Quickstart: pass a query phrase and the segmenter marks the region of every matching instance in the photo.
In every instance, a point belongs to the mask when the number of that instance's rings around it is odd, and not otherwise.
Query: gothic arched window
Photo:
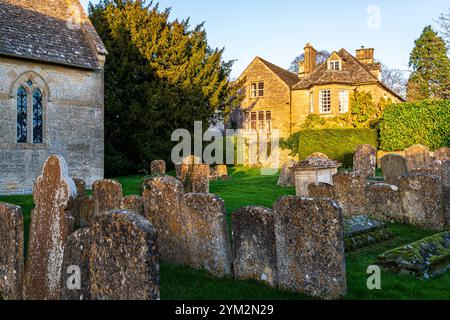
[[[18,89],[17,94],[17,143],[27,143],[27,93],[23,86],[22,86]]]
[[[33,93],[33,143],[42,143],[43,141],[43,115],[42,98],[42,94],[40,90],[39,89],[35,89]]]

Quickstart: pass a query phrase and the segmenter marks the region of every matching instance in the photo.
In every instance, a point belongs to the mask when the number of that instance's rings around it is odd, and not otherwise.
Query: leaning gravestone
[[[62,268],[61,285],[61,300],[72,300],[76,301],[83,300],[91,300],[90,278],[89,263],[89,259],[91,251],[91,230],[86,228],[77,230],[67,238]]]
[[[343,215],[340,206],[334,201],[330,199],[314,199],[290,196],[281,198],[274,206],[275,230],[276,239],[278,279],[280,288],[307,294],[313,296],[328,299],[337,299],[345,295],[347,291],[343,226]]]
[[[234,274],[235,279],[242,279],[244,280],[251,279],[265,282],[271,286],[276,287],[278,282],[274,223],[273,211],[265,207],[254,206],[252,207],[244,207],[232,213],[232,222]]]
[[[439,149],[434,152],[434,158],[435,160],[439,160],[443,161],[446,160],[450,160],[450,148],[446,147],[444,147]]]
[[[408,175],[402,176],[400,180],[400,199],[405,217],[409,223],[430,230],[443,231],[446,224],[442,200],[442,186],[439,177],[431,175],[421,174],[416,173]]]
[[[141,216],[125,211],[113,211],[96,218],[91,230],[92,242],[89,263],[89,270],[91,298],[95,300],[158,300],[160,296],[159,279],[159,263],[157,251],[157,231],[146,219]]]
[[[24,265],[24,261],[23,216],[20,207],[4,203],[0,203],[0,300],[19,300],[22,296],[22,280]]]
[[[329,198],[334,199],[334,186],[330,184],[326,183],[316,183],[308,185],[309,195],[314,198]]]
[[[353,168],[354,172],[362,175],[366,177],[371,177],[375,176],[376,171],[377,153],[377,149],[371,145],[365,144],[366,145],[361,145],[357,147],[355,153],[353,161]]]
[[[399,155],[393,154],[388,154],[381,158],[381,165],[384,177],[386,183],[392,185],[399,186],[399,181],[400,177],[408,172],[406,161],[405,157]]]
[[[231,249],[229,235],[227,229],[226,212],[223,200],[216,196],[211,194],[198,194],[190,193],[183,196],[181,207],[181,213],[185,217],[186,223],[182,228],[181,232],[184,237],[184,241],[188,249],[187,265],[193,268],[199,269],[203,269],[216,276],[221,277],[232,274],[232,266]]]
[[[343,211],[344,215],[349,216],[353,216],[357,215],[366,214],[367,208],[367,199],[365,191],[366,183],[366,177],[362,175],[353,173],[338,173],[333,176],[334,192],[334,198],[341,204]]]
[[[33,196],[35,207],[32,211],[26,269],[24,277],[24,299],[29,300],[52,300],[59,299],[60,291],[61,270],[66,239],[73,229],[73,218],[70,213],[69,202],[76,197],[76,187],[74,181],[69,177],[67,165],[64,159],[58,156],[50,156],[45,163],[42,175],[37,178],[33,191]]]
[[[122,187],[120,183],[114,180],[105,179],[96,181],[93,185],[93,192],[94,206],[95,216],[105,214],[112,210],[120,209],[121,201],[123,196]]]
[[[292,169],[296,164],[297,163],[293,160],[288,160],[287,162],[283,164],[279,178],[277,184],[278,186],[287,187],[294,187],[295,185],[295,180],[294,173]]]
[[[431,163],[431,158],[429,148],[425,146],[421,145],[415,145],[405,150],[406,163],[408,171],[415,169],[426,167]]]
[[[121,204],[120,209],[135,213],[143,216],[144,214],[144,201],[142,197],[140,196],[135,195],[132,195],[125,197],[121,200]]]
[[[403,213],[403,209],[400,200],[399,190],[396,186],[383,183],[378,183],[376,184],[371,184],[366,187],[366,191],[368,202],[367,213],[370,217],[384,221],[390,222],[403,223],[407,222]]]
[[[152,176],[161,175],[165,175],[166,173],[166,165],[165,161],[161,160],[155,160],[151,162],[151,174]]]

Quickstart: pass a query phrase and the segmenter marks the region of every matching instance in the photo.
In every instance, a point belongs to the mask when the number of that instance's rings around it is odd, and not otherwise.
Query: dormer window
[[[333,61],[329,61],[329,68],[327,69],[332,70],[337,70],[337,71],[341,70],[341,62],[338,60],[331,60]]]

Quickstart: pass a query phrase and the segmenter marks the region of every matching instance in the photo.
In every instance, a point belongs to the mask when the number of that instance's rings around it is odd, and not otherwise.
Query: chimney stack
[[[304,71],[304,76],[308,76],[309,75],[316,69],[317,53],[317,52],[310,43],[307,43],[304,49],[304,65],[303,63]]]
[[[363,46],[362,45],[361,49],[357,49],[356,52],[356,59],[362,63],[365,64],[373,64],[374,62],[374,50],[373,48],[369,48],[367,49]]]

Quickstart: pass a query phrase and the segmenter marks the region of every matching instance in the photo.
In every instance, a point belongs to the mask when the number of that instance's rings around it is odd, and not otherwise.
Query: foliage
[[[304,53],[303,53],[299,55],[292,61],[288,70],[293,73],[299,74],[299,63],[304,60]],[[328,58],[331,55],[329,51],[325,50],[319,50],[317,53],[316,63],[319,65],[325,62]]]
[[[228,79],[232,63],[222,61],[223,50],[209,48],[203,24],[190,29],[189,20],[179,21],[169,21],[170,10],[160,11],[158,5],[148,4],[144,1],[105,0],[96,5],[90,5],[90,17],[109,53],[107,57],[105,69],[105,162],[107,175],[135,172],[148,167],[151,160],[158,159],[169,160],[172,146],[171,135],[175,129],[184,128],[193,131],[193,121],[203,121],[203,126],[206,130],[215,111],[225,112],[233,106],[233,89]]]
[[[365,144],[369,144],[377,147],[378,141],[377,130],[362,128],[348,128],[346,129],[322,129],[302,130],[292,135],[286,140],[282,141],[280,145],[284,148],[288,149],[303,159],[315,152],[322,152],[332,159],[337,160],[343,163],[345,167],[352,167],[354,152],[358,145]]]
[[[415,144],[422,144],[427,146],[434,150],[446,146],[450,146],[450,100],[426,100],[421,102],[396,104],[389,105],[386,109],[380,124],[380,149],[387,151],[396,151],[403,150]]]
[[[393,69],[389,67],[385,64],[382,64],[382,82],[389,88],[402,97],[406,99],[406,91],[407,81],[405,77],[405,71],[397,69]]]
[[[408,101],[415,101],[429,99],[450,99],[450,60],[444,40],[433,30],[431,26],[426,26],[420,37],[415,42],[415,46],[410,56],[409,65],[413,70],[408,82]]]

